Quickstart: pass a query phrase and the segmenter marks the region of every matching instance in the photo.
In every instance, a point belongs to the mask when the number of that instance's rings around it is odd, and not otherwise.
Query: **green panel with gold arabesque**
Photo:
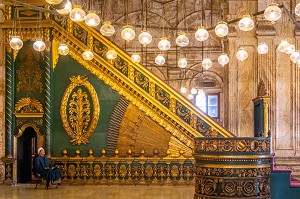
[[[75,150],[78,149],[81,151],[81,156],[88,156],[89,149],[93,150],[95,156],[101,156],[101,149],[105,147],[110,117],[119,98],[119,94],[108,86],[101,80],[99,79],[72,58],[69,56],[60,56],[56,66],[53,72],[52,91],[51,90],[52,100],[53,115],[51,130],[51,152],[52,156],[62,156],[62,152],[65,148],[68,152],[68,156],[75,156]],[[70,114],[73,114],[75,121],[78,113],[74,113],[74,108],[70,110],[72,98],[74,100],[73,107],[75,107],[79,100],[75,100],[79,96],[85,96],[88,100],[81,100],[82,102],[86,101],[85,108],[89,109],[86,113],[90,113],[91,116],[88,121],[90,122],[94,122],[95,126],[90,133],[90,137],[86,139],[78,139],[75,135],[73,138],[68,135],[71,131],[71,127],[75,128],[70,119]],[[70,78],[72,77],[76,81],[82,77],[84,77],[88,83],[80,86],[72,87]],[[64,118],[65,115],[68,121],[63,123],[61,118]],[[88,89],[86,85],[89,85],[95,93],[91,94],[91,89]],[[98,108],[94,106],[96,100],[100,104]],[[98,109],[99,117],[93,115]],[[85,124],[84,121],[82,125],[76,128],[79,129]],[[61,106],[67,108],[63,108],[61,113]],[[70,123],[68,124],[66,129],[66,123]],[[70,131],[66,131],[68,127]]]

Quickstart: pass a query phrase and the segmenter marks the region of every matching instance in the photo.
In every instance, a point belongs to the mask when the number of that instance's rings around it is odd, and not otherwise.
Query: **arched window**
[[[190,87],[192,88],[196,88],[198,91],[198,93],[194,95],[193,101],[195,106],[201,110],[201,111],[209,116],[217,122],[222,123],[224,115],[223,88],[223,82],[219,75],[211,71],[204,71],[201,75],[192,80],[191,83]]]

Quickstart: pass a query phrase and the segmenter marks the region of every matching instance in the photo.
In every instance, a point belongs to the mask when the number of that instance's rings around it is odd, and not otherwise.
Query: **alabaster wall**
[[[269,109],[269,128],[272,133],[273,143],[273,150],[279,162],[282,157],[299,157],[300,147],[299,114],[300,87],[299,82],[300,68],[291,61],[288,54],[277,51],[278,44],[284,39],[291,43],[295,44],[297,50],[299,50],[299,34],[293,22],[289,17],[287,13],[283,12],[281,19],[273,25],[261,16],[256,17],[257,24],[255,30],[248,33],[241,33],[236,29],[236,25],[232,25],[231,32],[228,37],[229,53],[231,60],[227,67],[225,80],[227,83],[228,87],[225,91],[227,97],[228,103],[225,109],[225,113],[226,126],[235,134],[239,136],[253,136],[253,104],[251,100],[257,96],[257,87],[261,78],[264,81],[267,91],[271,98]],[[254,8],[251,13],[265,9],[269,1],[251,1],[245,2],[229,1],[229,18],[237,17],[242,14],[246,14],[245,7],[245,3],[250,8]],[[243,62],[238,61],[235,57],[237,49],[242,46],[248,51],[249,55],[248,59]],[[256,47],[261,42],[268,43],[269,51],[266,55],[259,55],[256,51]],[[288,9],[291,6],[285,1],[284,4]],[[295,1],[293,1],[293,8],[295,5]]]
[[[5,156],[5,67],[4,48],[4,42],[0,42],[0,182],[3,182],[4,178],[4,164],[1,158]],[[4,38],[4,31],[0,29],[0,38]]]

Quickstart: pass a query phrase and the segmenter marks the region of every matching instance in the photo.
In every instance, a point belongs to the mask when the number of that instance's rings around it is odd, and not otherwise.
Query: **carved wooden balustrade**
[[[139,156],[134,156],[129,149],[126,157],[120,157],[118,150],[115,151],[115,155],[111,157],[106,156],[106,152],[103,148],[101,157],[94,157],[92,149],[89,152],[89,157],[80,157],[80,151],[76,150],[76,157],[68,157],[66,149],[63,152],[63,157],[52,157],[51,160],[55,166],[61,169],[63,175],[62,182],[63,184],[76,185],[111,185],[115,184],[122,185],[135,185],[140,184],[151,185],[149,184],[158,185],[183,185],[194,184],[194,162],[193,158],[186,158],[182,156],[183,152],[181,149],[179,157],[171,157],[170,151],[167,151],[167,157],[158,157],[158,151],[154,150],[152,158],[144,156],[144,149]]]
[[[226,198],[261,198],[270,198],[270,178],[272,157],[270,153],[270,138],[195,138],[195,150],[194,154],[195,162],[195,199]]]

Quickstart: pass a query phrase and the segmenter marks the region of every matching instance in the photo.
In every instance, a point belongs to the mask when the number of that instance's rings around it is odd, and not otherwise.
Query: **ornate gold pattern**
[[[159,152],[155,152],[154,157],[150,157],[144,156],[143,150],[139,156],[133,157],[129,149],[126,158],[120,157],[117,149],[113,157],[107,157],[104,150],[102,150],[102,157],[94,157],[91,149],[88,157],[80,157],[80,150],[75,157],[68,157],[65,149],[63,157],[50,157],[55,166],[61,169],[63,177],[62,180],[64,184],[77,185],[87,185],[91,184],[96,185],[110,185],[114,184],[125,185],[123,184],[132,185],[142,184],[151,185],[149,184],[156,185],[168,184],[177,185],[185,185],[193,183],[194,175],[194,171],[193,160],[179,157],[171,157],[169,156],[160,158],[155,155]]]
[[[167,93],[163,91],[163,89],[157,86],[156,87],[155,93],[156,95],[155,94],[156,99],[157,99],[163,103],[163,105],[168,106],[168,105],[170,101],[170,97],[168,93],[167,95]]]
[[[103,57],[104,57],[106,53],[108,50],[108,48],[102,44],[102,43],[97,40],[95,40],[94,43],[93,48],[94,52],[95,52],[99,55]]]
[[[87,38],[88,34],[86,30],[85,30],[77,24],[75,23],[73,23],[73,35],[83,43],[86,45],[87,45]]]
[[[196,151],[213,152],[269,152],[270,150],[270,140],[268,139],[263,139],[259,140],[254,138],[253,139],[249,138],[250,139],[234,139],[214,140],[204,140],[196,139],[195,142],[195,146],[194,150]]]
[[[114,66],[121,72],[125,75],[127,76],[128,74],[128,63],[124,61],[124,60],[119,57],[117,57],[114,63]]]
[[[29,93],[35,91],[37,91],[41,93],[43,90],[43,85],[41,81],[42,79],[43,69],[42,71],[41,67],[38,62],[40,59],[40,55],[30,47],[27,48],[22,50],[22,53],[19,54],[20,66],[18,70],[16,71],[17,77],[19,81],[16,88],[17,92],[24,92]]]
[[[145,90],[148,90],[149,84],[149,79],[146,77],[142,77],[141,73],[138,71],[136,71],[134,77],[135,82],[139,85]]]
[[[42,117],[44,113],[43,106],[39,101],[33,98],[27,97],[28,98],[23,98],[18,101],[15,105],[15,115],[17,118],[20,117]]]
[[[194,198],[200,199],[207,198],[226,198],[231,197],[238,198],[265,199],[270,198],[270,188],[271,160],[272,156],[270,154],[269,138],[205,138],[195,138],[195,153],[193,154],[196,163],[195,166],[195,193]]]
[[[190,110],[189,110],[184,107],[183,109],[183,105],[179,103],[177,103],[176,110],[176,114],[183,118],[185,122],[190,123],[190,121],[191,115]]]
[[[70,79],[71,82],[67,89],[66,89],[62,99],[60,110],[61,118],[64,128],[69,136],[73,139],[69,141],[75,145],[86,144],[88,143],[88,139],[94,131],[97,125],[100,111],[100,107],[96,91],[91,84],[87,80],[89,79],[86,77],[78,75],[77,77],[73,76]],[[82,91],[80,87],[77,91],[74,91],[76,87],[84,86],[89,92],[91,96],[93,104],[93,114],[91,119],[90,116],[90,103],[88,99],[88,94]],[[71,95],[72,98],[69,102],[68,100]],[[68,116],[67,111],[69,114]]]

